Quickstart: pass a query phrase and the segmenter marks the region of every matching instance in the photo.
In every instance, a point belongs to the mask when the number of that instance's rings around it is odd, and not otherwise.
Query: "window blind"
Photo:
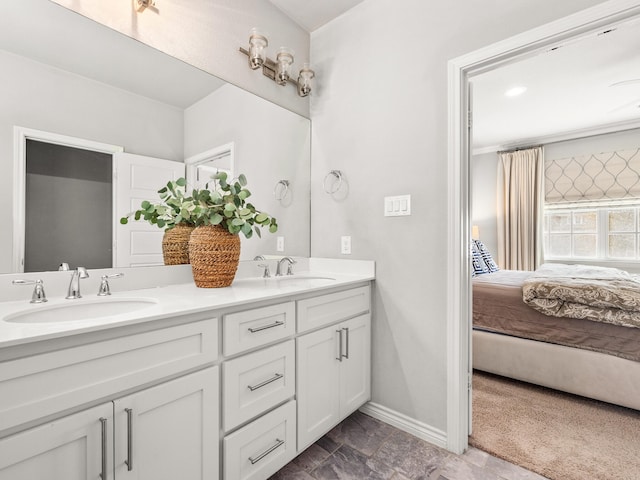
[[[572,157],[559,159],[546,159],[545,164],[545,204],[552,204],[571,203],[604,200],[614,200],[634,198],[640,198],[640,148]]]

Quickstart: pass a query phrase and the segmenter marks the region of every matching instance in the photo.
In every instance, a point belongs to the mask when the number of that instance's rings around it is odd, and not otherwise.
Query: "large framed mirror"
[[[71,138],[90,143],[111,145],[130,155],[181,163],[178,169],[186,177],[185,160],[204,175],[218,164],[226,170],[229,158],[209,156],[232,144],[232,174],[246,174],[254,205],[278,218],[279,231],[273,235],[267,233],[260,238],[243,239],[241,260],[251,259],[258,255],[281,255],[308,256],[310,252],[310,120],[305,118],[47,0],[24,0],[17,3],[3,3],[0,8],[4,26],[0,31],[0,69],[2,80],[0,122],[0,176],[11,180],[0,193],[0,200],[14,216],[0,231],[0,273],[24,271],[24,259],[24,225],[30,222],[24,207],[26,168],[26,143],[31,140],[25,132],[36,132],[46,138]],[[57,214],[74,216],[73,210],[88,202],[69,190],[52,187],[45,190],[58,191]],[[36,202],[53,169],[41,167],[35,193],[37,214],[44,217],[53,207],[51,201]],[[139,224],[150,247],[160,253],[161,229]],[[138,207],[141,199],[132,194],[132,204],[113,208],[112,229],[119,229],[118,217]],[[170,179],[145,175],[151,196]],[[65,227],[72,236],[80,236],[89,227],[86,220]],[[283,180],[290,182],[286,202],[274,195],[274,189]],[[44,265],[56,265],[69,260],[52,252]],[[91,268],[132,266],[113,261],[113,265],[82,265]],[[113,250],[119,249],[120,236],[113,234]],[[114,168],[114,183],[124,177]],[[283,244],[285,251],[278,251],[277,244]],[[37,229],[44,237],[48,233]]]

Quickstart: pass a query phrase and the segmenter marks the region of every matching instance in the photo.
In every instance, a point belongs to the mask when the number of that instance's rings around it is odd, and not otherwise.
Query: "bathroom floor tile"
[[[273,476],[269,480],[545,480],[545,478],[474,448],[470,448],[462,455],[456,455],[360,412],[355,412],[311,446]]]

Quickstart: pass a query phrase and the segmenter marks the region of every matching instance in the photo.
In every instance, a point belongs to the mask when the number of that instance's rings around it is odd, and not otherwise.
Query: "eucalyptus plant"
[[[205,189],[193,189],[191,195],[187,196],[187,181],[183,178],[168,182],[158,193],[162,202],[154,203],[145,200],[141,204],[141,208],[120,219],[120,223],[127,224],[131,215],[136,220],[145,220],[151,224],[169,230],[181,222],[191,226],[220,225],[233,235],[241,233],[247,238],[251,238],[255,232],[261,238],[261,228],[267,227],[271,233],[277,232],[277,220],[266,213],[258,210],[246,200],[251,196],[251,192],[246,188],[247,182],[245,175],[241,175],[229,182],[227,172],[218,172],[212,176],[212,181],[206,184]]]

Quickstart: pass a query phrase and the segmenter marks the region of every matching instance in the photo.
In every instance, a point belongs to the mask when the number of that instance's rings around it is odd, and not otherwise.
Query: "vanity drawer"
[[[223,316],[223,346],[224,354],[228,356],[282,339],[295,334],[295,302],[288,302],[280,304],[230,314]]]
[[[216,360],[218,353],[218,324],[216,318],[133,334],[79,346],[67,348],[0,363],[0,431],[20,425],[100,399],[107,399],[118,393],[189,370]]]
[[[230,435],[224,438],[224,478],[236,480],[262,480],[268,478],[293,459],[296,455],[296,401],[291,401]]]
[[[224,430],[228,431],[258,415],[293,396],[295,392],[295,346],[294,339],[286,342],[223,363],[223,408]]]
[[[297,301],[297,324],[298,332],[302,332],[310,330],[353,317],[360,314],[370,311],[370,287],[366,286]]]

